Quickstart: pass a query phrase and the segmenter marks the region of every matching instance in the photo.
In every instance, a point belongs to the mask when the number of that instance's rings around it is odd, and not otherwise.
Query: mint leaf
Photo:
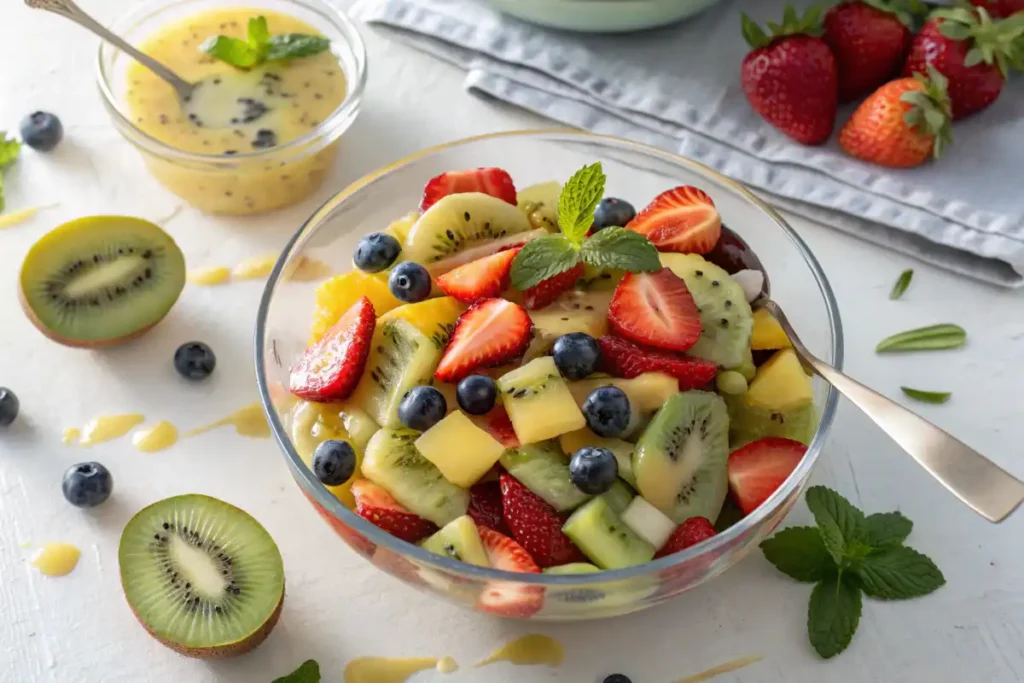
[[[945,584],[945,580],[941,572],[930,558],[906,546],[895,546],[872,554],[855,562],[852,566],[853,571],[860,577],[864,592],[871,597],[886,600],[904,599],[919,597],[930,593]]]
[[[850,643],[858,625],[862,607],[861,592],[855,577],[849,574],[838,574],[820,581],[812,592],[808,612],[808,633],[811,644],[821,657],[830,658],[842,652]]]
[[[22,143],[15,139],[8,139],[6,132],[0,132],[0,170],[14,162],[19,155]]]
[[[269,49],[267,53],[267,60],[281,60],[311,56],[329,50],[330,40],[324,37],[319,36],[293,33],[273,36],[269,41]]]
[[[523,291],[572,268],[579,262],[579,253],[570,241],[562,234],[544,236],[528,242],[516,256],[511,267],[511,283],[518,291]]]
[[[271,36],[266,18],[261,15],[249,19],[247,26],[247,41],[227,36],[213,36],[203,42],[200,49],[218,59],[238,68],[247,69],[269,60],[284,60],[314,55],[329,49],[330,41],[322,36],[294,33]]]
[[[257,65],[261,60],[261,54],[246,41],[231,37],[221,35],[212,36],[202,43],[199,49],[219,60],[238,68],[247,69]]]
[[[292,673],[274,680],[273,683],[319,683],[321,679],[319,666],[316,661],[311,659],[306,661],[302,664]]]
[[[599,161],[577,171],[563,186],[558,202],[558,220],[561,231],[572,245],[576,248],[580,247],[586,234],[593,224],[594,212],[603,195],[606,178]]]
[[[794,579],[805,582],[816,582],[836,573],[836,564],[826,548],[819,532],[813,527],[791,527],[778,532],[773,537],[764,541],[759,545],[766,559],[782,572]]]
[[[940,392],[921,390],[901,386],[901,390],[906,396],[919,401],[935,404],[942,404],[947,402],[951,396],[951,392]]]
[[[914,271],[911,269],[907,269],[902,272],[890,293],[890,299],[893,300],[899,299],[909,286],[913,276]]]
[[[847,547],[858,541],[863,541],[866,534],[866,523],[864,514],[837,492],[822,486],[815,486],[808,489],[805,498],[808,506],[814,516],[825,546],[840,567],[847,553]]]
[[[624,270],[632,272],[653,272],[661,269],[662,265],[656,248],[647,237],[636,232],[618,227],[608,227],[585,239],[580,252],[581,259],[589,265],[601,268]]]
[[[250,18],[247,25],[247,36],[249,45],[260,54],[265,54],[265,47],[270,39],[270,34],[266,18],[261,15],[256,17]]]
[[[880,549],[901,544],[910,534],[913,528],[913,522],[898,512],[878,513],[867,516],[866,525],[867,540],[874,549]]]

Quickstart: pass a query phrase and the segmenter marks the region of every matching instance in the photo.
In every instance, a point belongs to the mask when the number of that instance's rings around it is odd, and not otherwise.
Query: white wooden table
[[[805,618],[809,587],[787,580],[756,553],[726,575],[668,605],[618,620],[558,626],[516,624],[467,613],[409,589],[371,567],[336,539],[297,492],[273,443],[218,431],[158,454],[137,454],[124,439],[83,451],[61,445],[61,431],[103,413],[136,412],[189,427],[221,416],[256,398],[250,342],[261,282],[246,282],[222,288],[188,287],[170,319],[137,343],[102,352],[74,351],[45,341],[21,315],[13,292],[20,263],[30,244],[52,226],[76,216],[118,212],[159,219],[180,204],[147,175],[135,151],[112,130],[94,85],[95,40],[75,26],[7,0],[0,9],[0,126],[13,130],[24,113],[41,108],[61,115],[68,137],[58,150],[45,158],[28,150],[5,178],[9,208],[60,203],[26,223],[0,233],[0,384],[16,390],[23,405],[18,427],[0,434],[0,682],[268,682],[311,657],[320,661],[326,683],[340,683],[344,662],[359,655],[452,656],[470,665],[512,635],[538,630],[562,639],[569,657],[560,669],[495,667],[445,676],[429,672],[414,681],[477,682],[600,681],[606,673],[624,671],[637,683],[666,683],[739,656],[765,654],[764,661],[718,680],[750,683],[906,681],[1001,683],[1024,680],[1024,513],[995,528],[958,503],[855,410],[844,404],[813,481],[836,488],[868,511],[900,509],[917,523],[909,543],[936,559],[949,584],[928,598],[894,605],[868,601],[853,646],[836,660],[821,662],[807,644]],[[978,285],[799,219],[793,221],[827,271],[840,303],[846,335],[847,369],[852,375],[900,400],[899,384],[954,392],[951,403],[920,411],[1023,476],[1024,413],[1020,396],[1024,350],[1024,295]],[[120,531],[132,513],[154,500],[186,491],[213,494],[255,513],[282,547],[289,595],[280,625],[262,648],[238,660],[209,664],[179,657],[150,639],[133,619],[119,588],[116,552]],[[550,124],[464,95],[459,71],[366,31],[371,73],[363,113],[344,142],[336,174],[315,198],[286,212],[252,220],[213,219],[186,208],[169,226],[192,266],[228,264],[281,247],[307,214],[336,188],[383,164],[428,145],[483,132]],[[969,331],[969,346],[962,351],[883,359],[873,354],[874,343],[891,332],[938,322],[958,322]],[[58,486],[63,469],[84,458],[102,460],[115,474],[115,496],[91,513],[64,502]],[[178,343],[195,338],[208,341],[219,355],[217,375],[204,387],[186,386],[174,373],[171,357]],[[27,563],[33,548],[46,541],[72,541],[84,550],[78,568],[66,578],[45,578]],[[903,267],[917,270],[912,288],[897,305],[887,301],[888,290]],[[127,10],[131,0],[93,0],[85,5],[107,21]],[[802,504],[789,522],[809,521]]]

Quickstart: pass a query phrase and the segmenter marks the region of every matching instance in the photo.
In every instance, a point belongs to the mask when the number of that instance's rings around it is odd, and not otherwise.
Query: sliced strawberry
[[[700,313],[684,281],[667,268],[653,273],[627,273],[617,287],[610,304],[608,318],[610,326],[618,335],[642,344],[672,351],[685,351],[695,344],[701,333]]]
[[[676,528],[664,546],[655,555],[656,559],[684,550],[716,535],[716,530],[708,519],[701,517],[694,517],[687,520]]]
[[[728,459],[728,474],[729,486],[733,499],[745,514],[751,513],[773,494],[789,476],[801,461],[808,447],[802,443],[788,439],[776,437],[767,437],[751,443],[731,453]]]
[[[564,292],[573,288],[584,272],[584,265],[581,263],[566,271],[545,280],[533,287],[529,288],[523,292],[523,305],[528,310],[539,310],[551,304]]]
[[[484,527],[507,535],[511,534],[504,521],[503,514],[502,494],[499,482],[495,480],[476,484],[469,489],[470,497],[467,514],[475,521],[478,527]]]
[[[500,168],[491,167],[445,172],[431,179],[425,187],[420,207],[423,212],[443,197],[453,194],[476,192],[484,193],[505,201],[513,205],[517,205],[517,193],[510,175]]]
[[[446,294],[464,303],[473,303],[481,299],[499,296],[508,286],[512,262],[521,247],[515,247],[474,261],[454,269],[435,279],[437,286]]]
[[[678,379],[680,391],[702,388],[715,379],[718,369],[715,363],[707,360],[654,349],[643,348],[627,340],[612,336],[605,336],[597,339],[601,354],[598,369],[615,376],[629,379],[651,372],[663,372]]]
[[[480,300],[462,314],[457,321],[453,333],[434,376],[441,382],[457,382],[479,368],[499,364],[520,354],[529,343],[532,323],[528,313],[518,304],[499,298]]]
[[[478,600],[478,606],[483,611],[507,617],[520,618],[530,617],[543,607],[543,587],[505,582],[493,581],[485,586]],[[478,527],[480,537],[488,556],[491,568],[507,571],[523,573],[540,573],[540,569],[524,548],[511,538],[486,527]]]
[[[290,376],[290,389],[293,394],[310,401],[333,401],[348,398],[360,380],[370,348],[376,321],[374,308],[369,298],[364,296],[355,303],[325,335],[321,340],[307,349],[303,357],[292,370]]]
[[[538,565],[545,568],[565,564],[588,561],[582,553],[562,531],[563,520],[552,507],[509,474],[503,474],[500,480],[502,494],[504,519],[513,536],[527,551]]]
[[[661,193],[625,227],[645,235],[661,251],[704,254],[712,250],[721,235],[721,218],[711,198],[703,191],[693,186],[681,186]]]
[[[356,514],[394,536],[411,543],[417,543],[438,530],[432,522],[421,518],[402,506],[383,488],[366,479],[359,479],[354,482],[351,489],[356,505],[355,510]]]
[[[521,445],[516,435],[510,419],[505,409],[499,405],[486,414],[472,419],[507,449],[517,448]]]

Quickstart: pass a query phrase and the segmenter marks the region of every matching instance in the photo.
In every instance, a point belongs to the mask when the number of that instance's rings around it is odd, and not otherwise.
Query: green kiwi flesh
[[[283,563],[278,547],[264,528],[247,513],[213,497],[193,494],[169,498],[150,505],[132,517],[122,533],[118,553],[122,588],[130,607],[146,630],[161,643],[184,655],[200,658],[221,658],[242,654],[261,644],[276,624],[284,599],[285,581]]]
[[[791,439],[809,445],[817,429],[818,421],[815,407],[812,402],[790,411],[771,410],[751,405],[744,400],[744,395],[724,397],[730,417],[730,449],[735,450],[751,442],[768,437],[778,437]]]
[[[184,257],[173,239],[158,226],[142,219],[123,216],[92,216],[71,221],[52,230],[35,243],[24,260],[20,275],[19,297],[26,315],[43,334],[57,342],[71,347],[92,347],[114,344],[140,335],[158,323],[173,308],[184,286],[186,275]]]

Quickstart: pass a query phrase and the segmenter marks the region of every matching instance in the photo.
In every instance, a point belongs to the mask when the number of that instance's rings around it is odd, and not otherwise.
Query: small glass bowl
[[[338,273],[350,270],[353,248],[363,234],[381,229],[419,203],[425,181],[443,171],[484,166],[500,166],[509,172],[519,187],[553,179],[565,179],[585,164],[601,161],[607,177],[607,193],[642,206],[660,192],[677,185],[696,185],[711,194],[726,224],[748,241],[770,274],[773,297],[780,303],[810,349],[835,367],[842,366],[843,341],[837,303],[822,269],[801,238],[775,211],[738,184],[701,165],[670,153],[627,140],[568,131],[521,131],[471,138],[425,150],[363,177],[333,197],[313,215],[290,241],[269,279],[258,312],[255,345],[257,377],[263,405],[289,469],[306,498],[349,546],[381,569],[411,585],[476,611],[537,620],[576,620],[608,617],[641,610],[677,596],[730,568],[772,532],[793,506],[806,484],[832,424],[838,397],[834,389],[815,379],[815,404],[822,419],[805,457],[788,479],[761,507],[716,536],[684,551],[643,565],[620,570],[578,575],[521,574],[470,565],[445,558],[393,537],[352,512],[320,483],[307,466],[309,443],[299,446],[292,436],[289,412],[294,402],[287,391],[289,371],[306,349],[314,306],[313,286],[293,281],[291,276],[307,257],[326,262]],[[526,613],[491,609],[495,592],[534,606]]]
[[[175,148],[153,137],[136,126],[124,100],[127,84],[127,70],[133,60],[115,47],[101,42],[97,65],[97,79],[104,103],[117,130],[141,152],[150,171],[166,188],[199,209],[216,214],[256,214],[288,206],[305,198],[319,187],[336,157],[338,139],[351,125],[359,112],[366,80],[367,59],[364,44],[353,22],[332,3],[325,0],[153,0],[139,4],[109,28],[135,46],[168,23],[207,11],[237,7],[249,10],[268,10],[295,17],[314,27],[331,40],[331,49],[337,57],[346,81],[346,93],[343,101],[333,113],[309,132],[292,141],[264,150],[233,155],[192,153]]]

